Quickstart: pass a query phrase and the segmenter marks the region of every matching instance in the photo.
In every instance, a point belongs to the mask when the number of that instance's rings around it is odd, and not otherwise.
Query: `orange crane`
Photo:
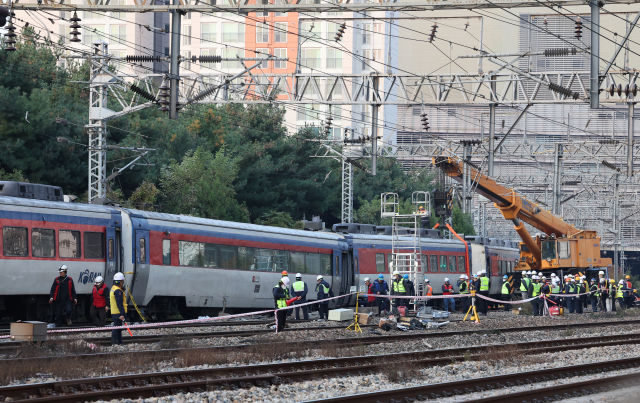
[[[501,212],[505,219],[512,221],[522,241],[520,245],[520,259],[515,271],[534,270],[562,270],[566,272],[576,272],[610,266],[611,258],[601,258],[600,249],[601,240],[596,231],[578,229],[542,208],[537,204],[516,193],[513,189],[506,188],[480,172],[469,162],[468,170],[471,179],[477,186],[477,192],[492,201]],[[436,157],[433,162],[447,175],[460,182],[463,180],[463,161],[449,157]],[[532,237],[525,227],[523,221],[540,230],[545,234]]]

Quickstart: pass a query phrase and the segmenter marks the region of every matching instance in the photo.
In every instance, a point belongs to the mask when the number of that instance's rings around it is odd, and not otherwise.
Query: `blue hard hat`
[[[409,279],[409,278],[408,274],[404,274],[403,277],[405,279]]]
[[[504,274],[503,279],[508,279],[508,277],[509,276],[505,275]]]
[[[378,274],[378,278],[381,279],[385,278],[384,277],[383,274]]]
[[[593,277],[590,281],[595,282],[596,281]]]

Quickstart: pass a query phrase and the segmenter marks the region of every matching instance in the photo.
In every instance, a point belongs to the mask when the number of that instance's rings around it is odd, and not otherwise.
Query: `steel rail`
[[[505,388],[588,375],[592,375],[612,371],[636,368],[640,368],[640,356],[634,358],[561,367],[489,377],[476,378],[460,381],[419,386],[397,390],[390,390],[309,401],[307,402],[338,403],[403,402],[422,401],[472,393],[488,391]],[[637,381],[640,377],[639,373],[596,379],[546,388],[532,388],[527,391],[495,396],[473,400],[475,402],[523,403],[532,401],[543,402],[557,401],[567,398],[613,390],[606,385],[614,385],[618,387],[630,380]]]
[[[74,401],[82,391],[82,401],[87,400],[159,396],[187,391],[264,386],[285,382],[289,383],[326,376],[361,375],[377,372],[394,361],[404,363],[411,361],[414,365],[426,367],[440,365],[445,365],[458,361],[487,359],[486,353],[508,349],[515,350],[519,354],[538,354],[588,348],[640,343],[640,334],[586,338],[582,340],[567,339],[500,345],[490,345],[439,350],[440,351],[417,351],[376,356],[376,360],[372,364],[370,356],[344,357],[318,360],[192,370],[139,374],[23,385],[0,388],[0,402],[9,397],[14,401],[28,398],[32,401]],[[157,393],[152,389],[145,389],[149,385],[160,386]],[[176,382],[182,389],[176,388]],[[112,389],[124,389],[113,392]],[[635,359],[640,363],[640,356]]]

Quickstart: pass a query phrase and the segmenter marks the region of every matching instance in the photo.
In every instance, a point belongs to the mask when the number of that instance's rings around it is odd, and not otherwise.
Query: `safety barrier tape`
[[[258,311],[224,316],[196,319],[178,321],[140,324],[128,326],[129,329],[139,329],[167,325],[178,325],[194,323],[213,322],[227,319],[265,314],[272,313],[279,310],[291,309],[297,307],[315,304],[322,302],[346,297],[358,293],[350,293],[348,294],[300,304],[293,304],[286,308]],[[47,331],[48,334],[57,333],[84,332],[114,330],[123,330],[127,329],[127,326],[108,326],[107,327],[79,328],[52,329]],[[10,334],[5,336],[0,336],[0,339],[9,338]]]

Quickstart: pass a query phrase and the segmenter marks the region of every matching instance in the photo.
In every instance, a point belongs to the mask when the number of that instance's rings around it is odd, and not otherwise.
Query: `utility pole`
[[[617,172],[614,176],[614,210],[613,215],[614,237],[614,276],[615,281],[618,281],[619,259],[620,228],[618,220],[619,203],[618,184],[619,175]]]
[[[98,59],[99,62],[91,64],[90,104],[89,113],[89,124],[85,126],[87,130],[89,139],[88,155],[89,153],[88,198],[89,204],[95,199],[106,199],[106,139],[107,135],[106,128],[106,118],[113,112],[107,109],[107,102],[108,84],[102,80],[95,79],[102,71],[107,69],[108,44],[102,41],[97,41],[93,43],[93,51],[95,56],[104,56]]]
[[[341,223],[351,223],[353,220],[353,189],[352,185],[353,181],[353,167],[351,163],[347,162],[347,158],[343,157],[342,160],[342,202]]]
[[[488,176],[493,178],[494,174],[494,166],[495,128],[495,117],[496,105],[495,103],[496,99],[494,95],[496,91],[496,76],[491,76],[491,84],[490,82],[491,90],[491,101],[494,101],[490,104],[489,139],[488,162]]]
[[[599,40],[600,36],[599,32],[600,22],[600,10],[598,4],[598,0],[590,0],[591,18],[591,47],[590,70],[590,105],[591,109],[599,109]]]
[[[170,70],[170,104],[169,119],[178,119],[178,109],[179,87],[179,68],[180,46],[181,18],[180,10],[172,10],[171,41]],[[173,5],[180,5],[180,0],[173,0]]]
[[[378,150],[377,145],[378,117],[378,113],[379,105],[376,103],[372,103],[372,164],[371,173],[374,177],[377,173],[377,154]],[[377,101],[379,81],[379,77],[377,75],[372,78],[373,84],[370,101]]]
[[[627,176],[632,178],[633,174],[633,155],[634,133],[634,103],[629,101],[628,106],[628,142],[627,165]]]
[[[464,142],[463,145],[463,163],[462,198],[462,213],[468,213],[466,199],[468,191],[467,185],[468,175],[468,166],[467,161],[468,153],[467,155],[468,147]]]
[[[563,146],[561,143],[557,143],[555,148],[554,165],[554,169],[552,203],[552,212],[555,216],[560,214],[561,175],[561,163],[563,156]]]

